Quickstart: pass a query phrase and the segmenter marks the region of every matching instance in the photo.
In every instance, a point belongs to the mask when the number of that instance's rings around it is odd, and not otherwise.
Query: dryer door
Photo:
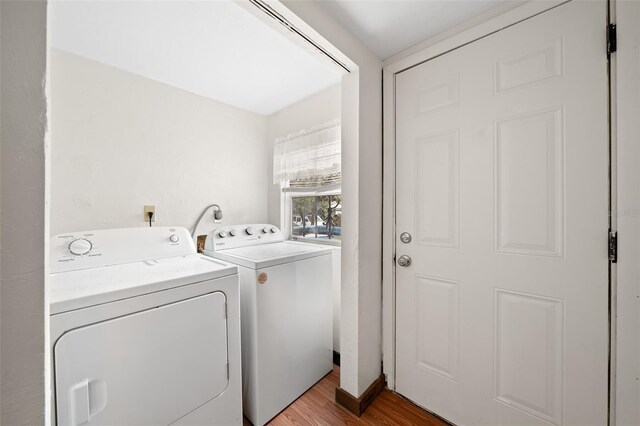
[[[160,425],[170,424],[223,392],[228,384],[226,297],[221,291],[75,329],[63,335],[54,345],[55,390],[58,425],[113,425],[117,424]]]

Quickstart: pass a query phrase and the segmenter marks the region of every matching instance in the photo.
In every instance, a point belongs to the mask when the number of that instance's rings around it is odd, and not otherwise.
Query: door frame
[[[640,62],[637,57],[640,46],[640,27],[636,24],[640,18],[640,3],[610,0],[610,21],[617,25],[618,51],[611,56],[611,88],[612,178],[613,182],[612,209],[618,214],[612,214],[613,225],[621,237],[618,247],[618,262],[611,272],[612,285],[611,289],[612,325],[611,358],[611,425],[640,424],[640,384],[638,378],[640,374],[640,216],[640,173],[638,166],[640,155],[640,123],[636,120],[640,113]]]
[[[396,226],[396,159],[395,84],[397,74],[422,63],[561,5],[572,0],[532,0],[526,3],[506,4],[494,8],[441,34],[419,44],[386,60],[383,69],[383,245],[383,369],[389,389],[396,390],[396,323],[396,285],[395,280]],[[615,301],[616,273],[620,268],[612,263],[610,278],[610,291],[612,303],[610,303],[610,369],[610,425],[615,424],[615,393],[616,386],[615,377],[623,372],[615,370],[616,338],[615,331],[616,305]],[[617,170],[616,165],[625,159],[616,159],[615,120],[622,113],[612,107],[613,115],[611,119],[612,169],[611,174],[612,210],[623,197],[617,192],[616,179]],[[615,53],[611,61],[610,103],[615,106],[615,92],[614,87],[617,74]],[[615,23],[616,0],[609,0],[610,14],[610,22]],[[630,320],[631,333],[640,331],[640,321],[635,317]],[[640,250],[640,237],[632,243],[637,254]],[[640,372],[640,364],[636,371],[624,371],[636,377]],[[640,201],[640,197],[631,194],[628,201]],[[636,407],[630,409],[635,411],[640,419],[640,409]],[[633,391],[635,396],[640,395],[637,385]],[[640,180],[640,172],[635,173],[636,181]],[[640,84],[631,81],[632,86],[637,88]],[[628,386],[624,391],[628,392],[632,391]],[[605,23],[603,23],[603,36],[605,32]],[[632,157],[627,157],[626,161],[632,161]],[[616,217],[612,217],[614,228]],[[632,258],[629,267],[635,263]],[[603,7],[607,0],[598,0],[603,2]],[[629,115],[635,111],[627,111]],[[640,136],[640,132],[636,132],[636,136]],[[636,341],[631,343],[639,346]]]

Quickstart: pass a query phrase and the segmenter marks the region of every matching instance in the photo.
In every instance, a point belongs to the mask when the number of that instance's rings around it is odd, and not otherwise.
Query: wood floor
[[[416,425],[433,426],[444,426],[448,424],[425,411],[394,393],[386,389],[381,393],[360,418],[348,412],[335,403],[335,390],[339,384],[339,367],[334,366],[334,370],[268,423],[269,426],[323,426],[346,425],[401,425],[412,426]],[[244,425],[249,426],[249,422],[245,418]]]

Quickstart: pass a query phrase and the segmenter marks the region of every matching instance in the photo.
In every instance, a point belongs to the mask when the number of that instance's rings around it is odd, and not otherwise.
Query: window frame
[[[341,240],[333,239],[302,238],[292,235],[293,218],[292,211],[292,198],[297,197],[312,197],[334,195],[341,195],[341,184],[329,185],[327,187],[293,188],[289,186],[288,180],[282,189],[281,204],[281,226],[285,239],[293,241],[324,245],[328,245],[341,247]]]

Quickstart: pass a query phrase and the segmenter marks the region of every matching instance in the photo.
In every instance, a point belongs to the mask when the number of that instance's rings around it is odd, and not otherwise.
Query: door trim
[[[615,190],[612,203],[613,219],[620,236],[618,262],[612,272],[613,283],[611,300],[615,315],[615,339],[612,344],[612,384],[612,419],[610,424],[640,424],[640,384],[638,380],[640,376],[640,300],[640,268],[637,263],[640,256],[640,193],[636,190],[640,185],[640,172],[637,165],[640,154],[640,125],[637,120],[640,110],[640,101],[637,96],[628,95],[640,93],[640,65],[637,54],[640,43],[640,28],[637,24],[640,13],[640,3],[610,0],[611,21],[618,27],[618,48],[611,58],[612,144],[612,175]]]
[[[615,260],[611,262],[611,253],[609,265],[608,308],[609,332],[608,387],[608,425],[616,425],[617,421],[616,410],[616,371],[617,331],[616,317],[617,311],[616,304],[617,286],[617,262],[618,258],[617,237],[617,217],[611,212],[617,209],[617,199],[616,134],[615,119],[616,73],[617,69],[615,47],[612,52],[607,51],[608,95],[608,115],[609,157],[609,232],[615,236]],[[607,50],[610,49],[610,28],[613,24],[615,32],[616,17],[615,19],[616,5],[615,0],[607,0]],[[615,38],[613,46],[617,45],[617,34],[614,34]]]

